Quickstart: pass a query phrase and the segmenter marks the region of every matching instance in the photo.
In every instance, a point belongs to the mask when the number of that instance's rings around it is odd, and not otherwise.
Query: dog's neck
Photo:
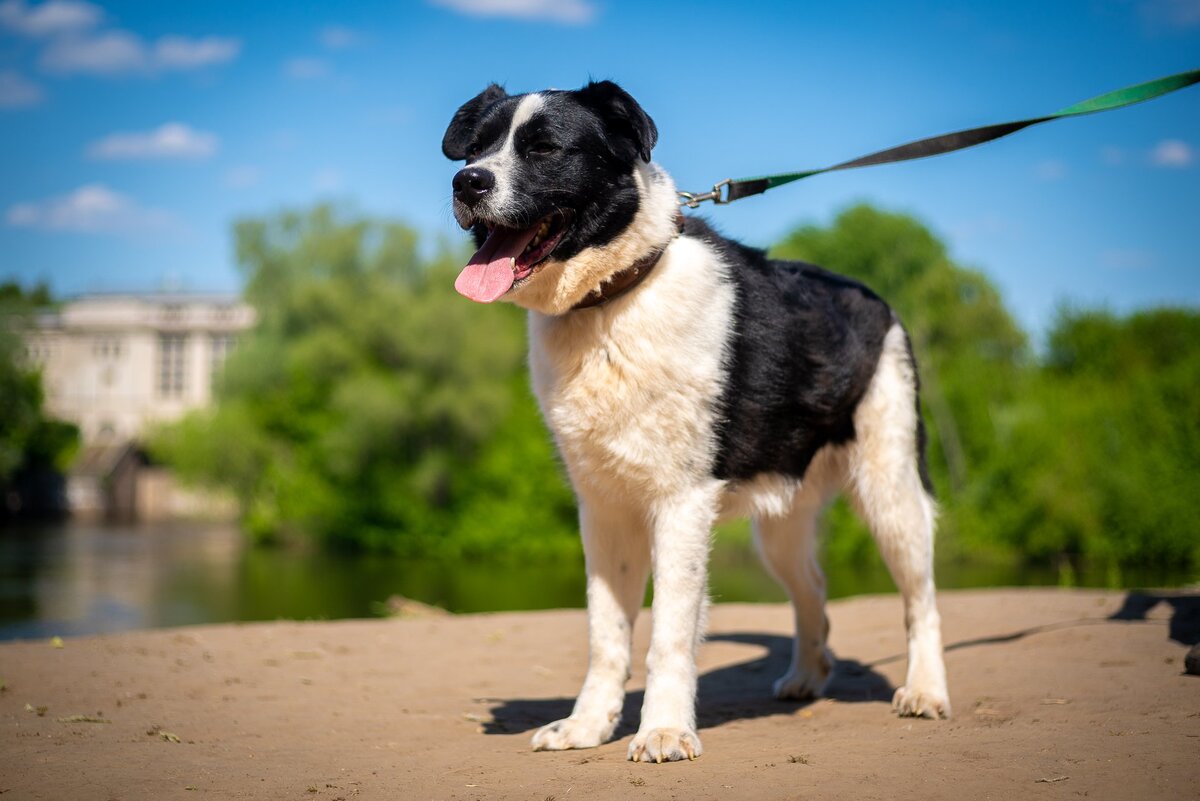
[[[571,311],[593,308],[606,304],[629,292],[644,280],[657,265],[670,242],[637,260],[634,264],[614,274],[572,307]],[[685,223],[682,211],[676,210],[676,234],[682,234]]]
[[[581,308],[593,296],[600,304],[627,292],[648,275],[663,253],[679,233],[677,192],[671,178],[656,165],[640,163],[634,169],[633,176],[639,192],[639,206],[634,218],[620,235],[605,245],[584,250],[566,262],[552,262],[546,266],[536,280],[512,293],[512,301],[529,310],[556,316]],[[643,263],[640,269],[632,269]]]

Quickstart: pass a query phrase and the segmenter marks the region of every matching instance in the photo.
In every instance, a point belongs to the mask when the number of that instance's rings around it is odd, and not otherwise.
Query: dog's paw
[[[630,744],[628,751],[628,759],[637,762],[655,762],[676,761],[686,759],[692,760],[701,755],[702,746],[698,736],[693,730],[675,728],[657,728],[646,731],[639,731]]]
[[[606,726],[598,726],[573,717],[569,717],[546,725],[537,730],[531,740],[533,751],[549,751],[597,747],[608,739],[616,725],[615,721]]]
[[[895,693],[893,699],[893,709],[901,716],[921,717],[932,719],[948,719],[951,715],[951,709],[948,696],[944,689],[939,690],[925,689],[911,689],[906,686],[898,689]]]
[[[804,700],[819,697],[827,684],[832,673],[834,662],[833,657],[827,649],[823,649],[817,659],[803,670],[794,666],[774,683],[773,690],[775,698],[779,700]]]

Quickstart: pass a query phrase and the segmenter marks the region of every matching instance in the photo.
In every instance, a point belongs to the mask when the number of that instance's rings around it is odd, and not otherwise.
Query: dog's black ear
[[[598,113],[612,132],[630,142],[631,152],[619,154],[631,161],[636,157],[648,162],[651,157],[651,152],[657,141],[658,132],[655,123],[634,99],[616,84],[608,80],[597,82],[591,82],[577,93],[579,100]]]
[[[508,96],[503,87],[493,83],[478,95],[461,106],[455,114],[443,138],[442,149],[445,156],[452,160],[464,160],[482,113],[492,104]]]

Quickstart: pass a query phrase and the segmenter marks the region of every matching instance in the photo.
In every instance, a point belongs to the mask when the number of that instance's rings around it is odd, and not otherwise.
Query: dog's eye
[[[482,148],[476,144],[471,145],[467,151],[467,160],[472,161],[478,159],[482,152]]]
[[[542,140],[544,141],[535,141],[528,145],[526,150],[527,154],[542,156],[551,154],[559,150],[558,146],[551,142]]]

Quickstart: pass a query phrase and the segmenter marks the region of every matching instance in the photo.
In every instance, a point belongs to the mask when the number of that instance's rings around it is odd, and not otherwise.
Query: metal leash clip
[[[693,193],[682,191],[676,191],[680,198],[680,204],[694,209],[699,207],[704,201],[711,201],[716,205],[722,205],[731,202],[723,196],[722,188],[732,183],[733,179],[725,179],[713,185],[711,192],[699,193]]]

